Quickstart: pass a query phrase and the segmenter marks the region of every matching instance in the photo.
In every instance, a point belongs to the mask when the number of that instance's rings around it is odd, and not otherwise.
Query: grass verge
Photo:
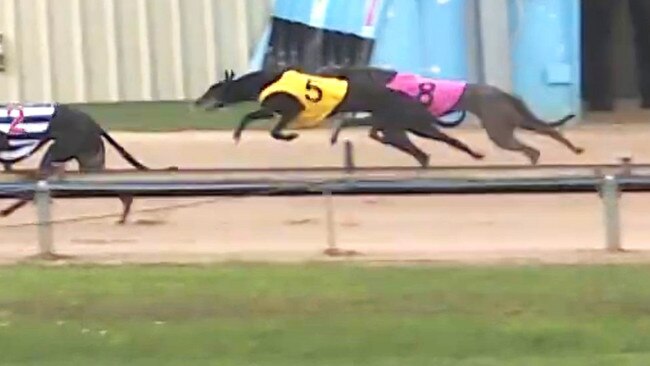
[[[244,103],[217,111],[209,112],[197,109],[193,110],[189,102],[130,102],[128,103],[102,104],[85,104],[71,105],[90,114],[105,128],[109,130],[140,132],[163,132],[187,130],[230,130],[236,125],[242,116],[255,108],[256,103]],[[268,123],[261,122],[250,127],[254,128],[262,128],[268,126]]]
[[[0,267],[0,365],[16,365],[359,365],[645,365],[650,364],[650,288],[643,285],[650,281],[650,268],[639,266],[476,268],[437,268],[433,267],[377,268],[337,265],[225,265],[200,267]]]

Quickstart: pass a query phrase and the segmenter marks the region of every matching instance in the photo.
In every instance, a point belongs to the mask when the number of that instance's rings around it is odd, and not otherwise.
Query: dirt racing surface
[[[650,259],[650,242],[650,194],[625,194],[622,200],[623,245],[632,252],[614,255],[601,253],[604,246],[603,218],[601,203],[596,195],[567,195],[360,197],[335,198],[336,241],[339,247],[361,253],[355,260],[401,260],[483,262],[535,261],[564,263],[645,261]],[[198,198],[194,199],[140,199],[135,202],[130,225],[115,225],[121,206],[118,199],[57,200],[54,205],[56,251],[78,260],[111,263],[138,262],[199,262],[221,260],[321,260],[327,247],[324,200],[320,198]],[[343,145],[329,147],[327,131],[309,131],[290,143],[274,141],[264,132],[246,132],[239,145],[234,145],[229,132],[193,132],[148,134],[116,133],[115,137],[140,159],[152,167],[174,165],[186,168],[306,166],[341,165]],[[620,155],[632,155],[635,163],[650,163],[650,117],[647,125],[594,125],[568,129],[565,134],[576,143],[586,148],[585,155],[576,156],[552,140],[528,134],[521,138],[542,151],[541,164],[586,163],[613,163]],[[449,132],[487,155],[485,161],[477,161],[444,145],[413,137],[414,141],[432,156],[431,165],[528,164],[522,155],[497,149],[479,128],[467,128]],[[0,221],[0,263],[13,263],[36,253],[37,248],[34,206],[30,206]],[[396,165],[415,166],[415,161],[400,152],[370,140],[364,130],[350,130],[342,133],[342,140],[349,139],[355,143],[357,165]],[[114,169],[128,167],[109,146],[109,166]],[[38,160],[34,158],[22,166],[35,166]]]

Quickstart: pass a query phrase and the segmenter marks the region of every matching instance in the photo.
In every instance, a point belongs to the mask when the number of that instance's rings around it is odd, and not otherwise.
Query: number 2
[[[25,132],[19,125],[23,122],[25,118],[23,105],[19,103],[12,103],[7,106],[7,116],[10,117],[12,111],[18,111],[18,116],[14,118],[10,124],[8,132],[11,134],[15,134]]]
[[[309,101],[313,103],[317,103],[321,101],[323,98],[323,92],[321,88],[312,84],[312,80],[308,80],[306,85],[306,89],[305,98]],[[313,94],[314,93],[317,95],[313,96]]]

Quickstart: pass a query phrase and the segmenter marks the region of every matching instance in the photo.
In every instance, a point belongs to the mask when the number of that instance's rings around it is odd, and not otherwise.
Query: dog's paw
[[[536,154],[536,155],[530,157],[530,164],[534,166],[538,165],[540,157],[540,154]]]
[[[299,137],[299,134],[294,132],[295,133],[290,133],[286,134],[278,133],[272,134],[272,137],[276,139],[288,142],[292,141]]]
[[[421,168],[424,169],[428,168],[430,163],[430,157],[428,156],[423,156],[417,159],[419,163]]]

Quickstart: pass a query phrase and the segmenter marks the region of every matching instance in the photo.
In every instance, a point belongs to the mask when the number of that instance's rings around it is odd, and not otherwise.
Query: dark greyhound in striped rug
[[[16,104],[0,105],[0,161],[9,172],[13,165],[31,156],[45,146],[48,142],[52,142],[42,158],[38,172],[41,178],[63,174],[65,163],[74,160],[78,162],[80,172],[97,172],[105,169],[105,155],[104,138],[129,163],[138,170],[148,170],[148,168],[137,160],[118,143],[87,113],[63,104],[41,103],[24,105]],[[8,216],[31,201],[31,193],[0,212],[0,217]],[[131,195],[123,195],[119,197],[123,205],[123,208],[119,223],[124,224],[130,211],[133,200]]]

